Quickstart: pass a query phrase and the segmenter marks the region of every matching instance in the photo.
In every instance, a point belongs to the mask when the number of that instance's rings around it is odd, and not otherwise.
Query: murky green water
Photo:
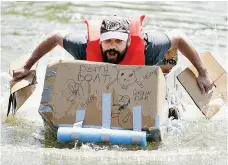
[[[61,149],[44,140],[44,131],[42,119],[37,112],[37,108],[39,104],[39,100],[42,89],[42,78],[46,64],[55,59],[60,58],[72,58],[64,50],[58,47],[51,52],[49,56],[42,59],[38,69],[38,80],[39,86],[36,92],[22,110],[17,113],[17,121],[6,121],[7,98],[9,94],[9,86],[8,82],[9,78],[7,74],[9,63],[23,55],[30,55],[40,41],[44,39],[46,35],[56,29],[71,31],[80,34],[86,33],[86,27],[82,20],[84,19],[116,14],[123,16],[145,14],[146,18],[144,23],[145,27],[145,31],[160,31],[167,32],[175,29],[179,29],[186,33],[193,42],[197,51],[202,52],[209,50],[215,52],[216,57],[224,67],[227,59],[227,2],[136,2],[121,2],[32,2],[2,2],[1,5],[1,108],[1,163],[5,165],[17,164],[22,165],[40,164],[38,165],[71,164],[144,164],[167,165],[223,165],[227,164],[227,105],[223,107],[220,113],[211,120],[205,120],[191,102],[185,101],[186,109],[185,121],[173,121],[169,123],[169,131],[166,140],[155,150],[149,150],[127,151],[120,147],[114,146],[111,151],[107,146],[85,145],[71,149]],[[184,57],[180,58],[181,65],[185,66],[188,62]],[[195,117],[190,117],[193,112]]]

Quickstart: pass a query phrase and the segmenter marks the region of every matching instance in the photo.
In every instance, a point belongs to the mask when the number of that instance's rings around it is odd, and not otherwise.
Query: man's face
[[[125,41],[118,39],[109,39],[101,42],[101,46],[103,58],[103,61],[106,62],[116,64],[120,63],[123,59],[127,50],[127,41]]]

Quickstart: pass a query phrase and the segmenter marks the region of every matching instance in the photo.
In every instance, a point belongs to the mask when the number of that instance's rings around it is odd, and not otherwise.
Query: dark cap
[[[116,16],[109,19],[104,19],[102,22],[100,32],[100,39],[101,41],[114,38],[122,40],[127,41],[128,37],[128,36],[130,33],[130,21],[128,19],[122,18]]]

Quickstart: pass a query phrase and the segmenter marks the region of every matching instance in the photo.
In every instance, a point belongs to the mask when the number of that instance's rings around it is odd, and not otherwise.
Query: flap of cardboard
[[[213,100],[213,102],[218,99],[222,99],[225,102],[227,102],[227,97],[226,93],[227,89],[226,85],[227,83],[227,73],[224,69],[216,60],[210,52],[205,52],[202,56],[202,60],[210,75],[213,82],[214,82],[215,86],[213,90],[206,94],[202,94],[199,87],[197,82],[196,79],[198,77],[198,73],[195,67],[192,65],[180,73],[177,77],[180,82],[193,100],[199,109],[208,117],[212,117],[215,113],[212,115],[207,115],[208,113],[206,112],[210,109],[208,107]]]
[[[36,63],[36,65],[35,63],[31,69],[31,73],[27,76],[19,80],[15,81],[10,81],[10,90],[11,94],[23,88],[33,84],[35,83],[36,72],[36,68],[38,63]],[[18,60],[14,61],[15,62],[10,63],[9,68],[9,73],[13,78],[13,71],[16,69],[18,69],[22,67],[26,61],[26,59],[29,57],[24,56]]]

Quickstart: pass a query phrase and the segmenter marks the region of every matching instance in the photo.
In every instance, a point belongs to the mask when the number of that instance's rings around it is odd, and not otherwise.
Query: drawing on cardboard
[[[77,83],[72,79],[68,79],[70,80],[67,80],[64,86],[62,93],[62,97],[66,99],[69,102],[73,102],[77,99],[82,99],[84,95],[82,86],[80,85],[82,84]]]
[[[123,127],[124,124],[129,122],[129,120],[132,125],[132,115],[131,110],[127,108],[131,101],[131,98],[129,96],[125,95],[120,95],[119,94],[120,98],[117,102],[116,104],[113,100],[113,102],[114,102],[112,110],[111,115],[112,118],[116,118],[118,119],[118,123],[120,127]]]
[[[137,79],[135,72],[140,69],[142,68],[140,67],[136,68],[135,70],[131,69],[130,68],[117,70],[118,71],[117,76],[117,77],[106,86],[107,90],[109,89],[111,85],[115,83],[117,81],[118,84],[120,84],[121,88],[127,90],[129,86],[130,86],[136,83],[137,84],[142,88],[143,88],[143,84],[139,81]]]

